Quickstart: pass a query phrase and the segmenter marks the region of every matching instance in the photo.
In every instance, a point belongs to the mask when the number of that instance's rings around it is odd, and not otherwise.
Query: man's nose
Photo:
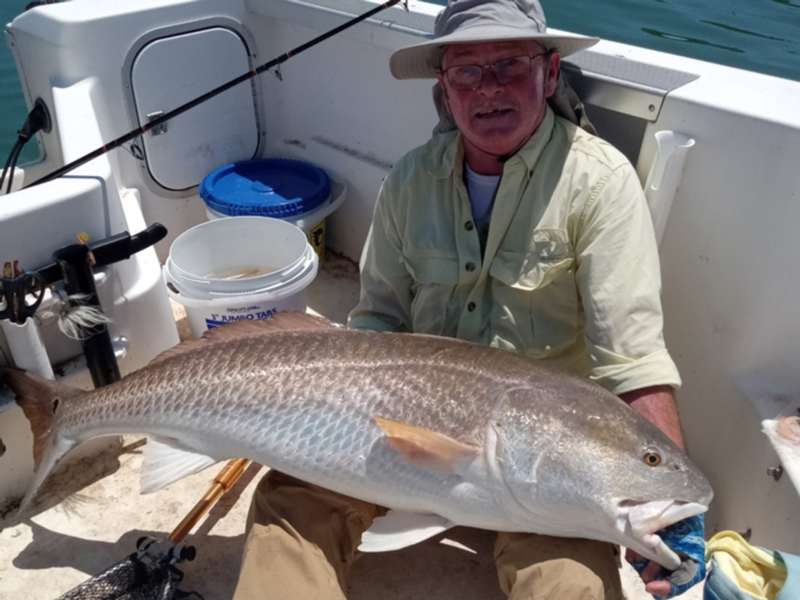
[[[487,65],[483,70],[482,75],[481,83],[478,89],[485,92],[490,93],[502,88],[505,84],[500,83],[494,69]]]

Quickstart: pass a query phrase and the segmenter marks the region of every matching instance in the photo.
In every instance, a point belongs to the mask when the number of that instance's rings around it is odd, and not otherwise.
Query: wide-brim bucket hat
[[[436,78],[440,65],[441,54],[447,45],[513,40],[535,39],[548,50],[557,50],[562,57],[572,55],[597,43],[600,39],[573,34],[548,34],[544,12],[537,0],[450,0],[445,8],[436,17],[433,39],[395,52],[390,57],[391,74],[398,79],[415,79]]]

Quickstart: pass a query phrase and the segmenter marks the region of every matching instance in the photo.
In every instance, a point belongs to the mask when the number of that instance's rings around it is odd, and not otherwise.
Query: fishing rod
[[[262,73],[282,64],[294,56],[361,22],[386,9],[403,2],[407,11],[407,0],[390,0],[301,45],[258,67],[253,69],[182,105],[112,141],[102,146],[78,159],[23,187],[25,189],[53,180],[86,163],[134,139],[152,129],[229,89]]]

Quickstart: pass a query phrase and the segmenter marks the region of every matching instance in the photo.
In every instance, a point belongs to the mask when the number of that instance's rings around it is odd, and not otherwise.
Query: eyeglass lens
[[[531,68],[532,60],[546,54],[540,54],[532,57],[524,55],[507,58],[490,65],[458,65],[445,70],[449,82],[454,89],[465,90],[476,89],[481,85],[484,69],[492,69],[499,84],[506,84],[523,79],[529,76]]]

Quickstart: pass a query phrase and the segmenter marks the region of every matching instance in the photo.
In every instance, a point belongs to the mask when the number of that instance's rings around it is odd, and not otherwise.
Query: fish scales
[[[364,427],[378,414],[478,444],[482,442],[487,415],[498,401],[503,387],[523,384],[532,380],[529,363],[521,374],[508,353],[497,351],[489,354],[502,360],[484,362],[488,356],[474,347],[433,338],[393,337],[331,331],[311,333],[276,333],[269,337],[229,341],[210,351],[187,353],[114,385],[119,390],[100,391],[86,402],[100,419],[81,411],[80,422],[109,422],[103,415],[126,415],[130,430],[157,430],[167,415],[173,415],[187,436],[213,422],[216,436],[248,440],[233,448],[251,457],[257,451],[260,461],[346,493],[364,476],[391,488],[383,491],[393,494],[401,486],[407,494],[419,477],[426,495],[436,495],[453,480],[413,468],[392,451],[373,452],[370,459],[352,464],[351,457],[366,457],[382,434],[377,427]]]
[[[283,405],[302,411],[317,406],[335,406],[341,410],[361,410],[370,419],[378,413],[446,433],[462,435],[477,432],[493,396],[498,396],[503,386],[521,385],[531,380],[530,375],[514,377],[505,351],[497,367],[479,362],[472,346],[453,348],[448,344],[447,358],[416,338],[384,340],[368,333],[331,331],[307,335],[273,334],[267,339],[249,339],[222,344],[210,351],[191,353],[170,359],[87,396],[65,416],[64,426],[103,420],[106,414],[159,418],[164,413],[182,415],[202,409],[202,417],[230,420],[231,411],[249,410],[258,412]]]
[[[488,365],[477,366],[472,345],[439,344],[439,340],[395,339],[354,332],[331,331],[308,334],[274,334],[268,339],[245,339],[222,344],[212,350],[181,355],[85,397],[85,406],[69,412],[64,427],[67,435],[86,436],[85,423],[109,423],[108,414],[117,415],[118,425],[107,433],[118,433],[120,420],[132,432],[144,430],[174,436],[176,429],[187,438],[212,423],[214,437],[242,440],[229,451],[255,457],[264,463],[346,493],[363,479],[386,486],[377,501],[400,490],[411,494],[416,480],[422,480],[416,498],[436,497],[456,479],[415,469],[389,448],[376,444],[383,435],[372,419],[380,415],[441,432],[480,445],[488,413],[498,401],[498,373]],[[170,414],[174,420],[169,431],[161,429]],[[515,384],[525,379],[512,379],[504,385]],[[500,371],[513,371],[505,364]]]

